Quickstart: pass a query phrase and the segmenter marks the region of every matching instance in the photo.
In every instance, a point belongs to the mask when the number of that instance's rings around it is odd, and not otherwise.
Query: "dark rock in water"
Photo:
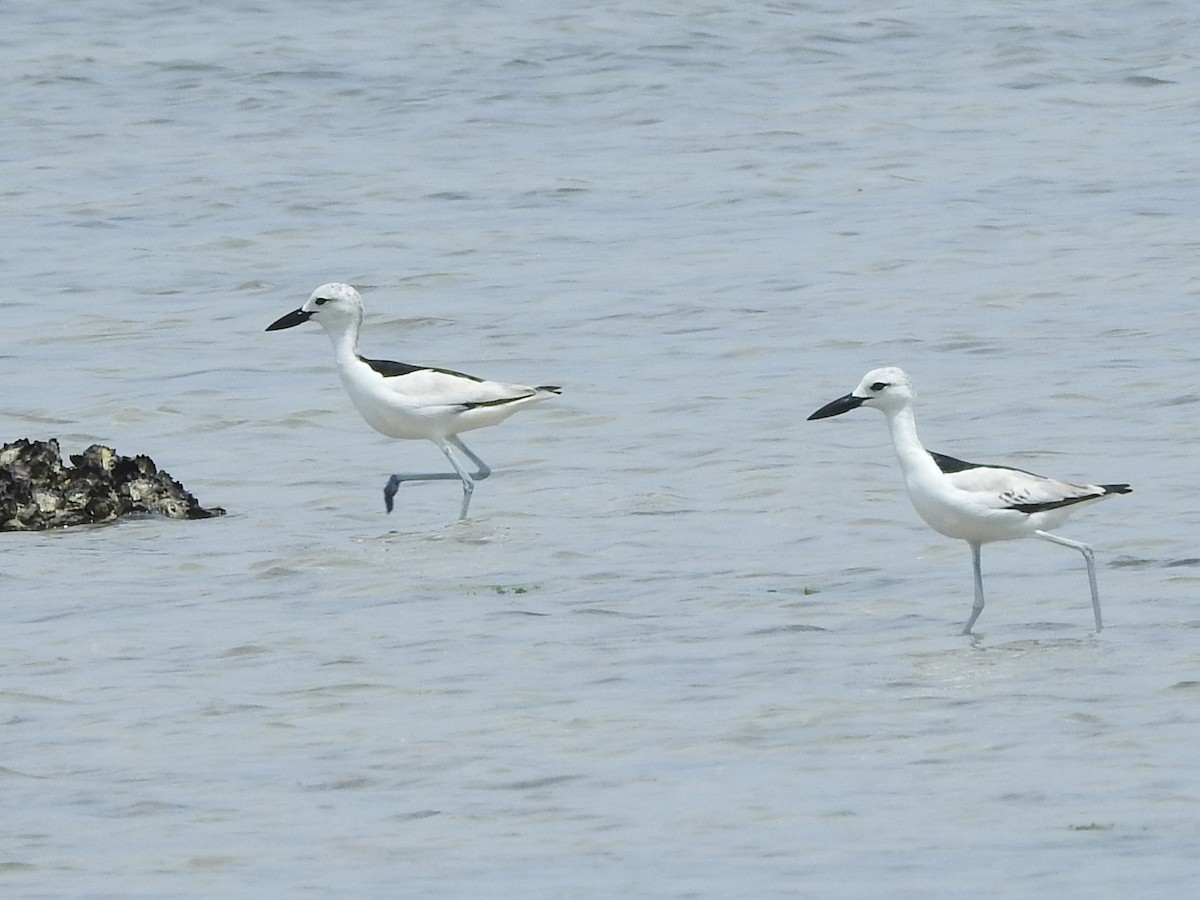
[[[146,456],[126,457],[105,446],[94,444],[81,454],[71,456],[72,468],[63,465],[57,440],[35,441],[21,439],[0,447],[0,531],[40,530],[82,524],[104,523],[130,513],[155,513],[177,519],[196,519],[224,515],[222,508],[202,509],[196,498]]]

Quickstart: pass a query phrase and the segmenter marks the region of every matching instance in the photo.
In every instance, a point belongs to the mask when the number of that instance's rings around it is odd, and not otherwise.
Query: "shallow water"
[[[0,884],[6,897],[321,896],[648,897],[1170,895],[1195,881],[1200,814],[1194,469],[1197,326],[1194,15],[1181,2],[1053,5],[701,5],[447,4],[397,13],[383,4],[209,4],[202,8],[88,2],[6,10],[4,316],[4,438],[59,436],[66,454],[98,441],[152,458],[226,518],[195,523],[145,519],[63,533],[4,535]],[[1096,636],[1079,555],[1037,541],[984,550],[989,603],[971,639],[958,634],[972,601],[968,549],[924,529],[905,498],[882,419],[871,411],[811,424],[803,418],[882,362],[905,366],[916,380],[923,437],[935,450],[1092,481],[1132,481],[1136,493],[1080,512],[1061,532],[1095,546],[1107,628]],[[264,327],[330,279],[356,283],[368,307],[363,352],[523,382],[565,384],[564,396],[467,440],[495,469],[460,525],[453,483],[403,486],[390,518],[380,496],[388,472],[443,466],[431,444],[392,442],[369,431],[344,398],[319,328],[264,334]]]

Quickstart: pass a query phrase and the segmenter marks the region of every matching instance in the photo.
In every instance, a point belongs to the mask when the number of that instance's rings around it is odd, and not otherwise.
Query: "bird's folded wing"
[[[1029,513],[1062,507],[1103,496],[1106,491],[1096,486],[1063,482],[1015,469],[985,466],[978,466],[946,475],[954,486],[975,495],[977,502],[994,509],[1011,509]]]
[[[462,406],[467,408],[486,405],[498,405],[527,398],[536,392],[527,386],[485,381],[447,370],[424,368],[384,379],[386,386],[398,396],[411,399],[416,406]]]

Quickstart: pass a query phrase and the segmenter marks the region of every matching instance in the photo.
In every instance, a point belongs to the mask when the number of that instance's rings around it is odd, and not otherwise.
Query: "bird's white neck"
[[[886,415],[895,450],[902,468],[906,474],[913,473],[929,466],[936,466],[921,442],[917,432],[913,407],[908,405]]]
[[[328,333],[334,348],[336,361],[340,365],[354,361],[357,357],[357,347],[359,332],[359,322],[350,321],[345,323],[345,326],[335,331],[330,329]]]

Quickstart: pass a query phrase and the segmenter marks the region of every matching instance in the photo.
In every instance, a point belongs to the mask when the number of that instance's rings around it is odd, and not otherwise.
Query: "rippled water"
[[[0,883],[5,897],[354,896],[1170,896],[1195,883],[1200,822],[1194,453],[1198,399],[1196,21],[1183,2],[977,4],[545,4],[19,3],[5,9],[3,314],[4,439],[57,436],[70,453],[97,441],[151,457],[227,518],[200,522],[141,520],[62,533],[4,535]],[[802,421],[880,362],[905,366],[916,380],[923,438],[936,450],[1089,480],[1133,482],[1135,493],[1081,512],[1061,532],[1095,545],[1107,630],[1093,635],[1086,579],[1077,553],[1028,541],[984,550],[989,603],[972,639],[957,634],[972,602],[968,548],[927,531],[910,509],[878,414]],[[469,522],[454,525],[459,489],[451,483],[404,486],[390,518],[380,496],[388,472],[443,466],[433,445],[391,442],[367,429],[343,395],[321,330],[262,331],[330,279],[356,283],[368,304],[364,353],[566,388],[565,395],[468,440],[497,472],[477,489]]]

